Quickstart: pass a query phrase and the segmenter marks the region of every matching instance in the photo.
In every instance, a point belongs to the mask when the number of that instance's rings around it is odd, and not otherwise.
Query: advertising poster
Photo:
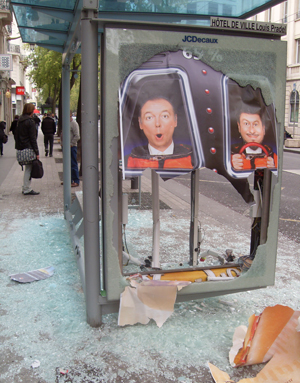
[[[267,106],[264,101],[260,88],[253,89],[251,85],[242,87],[232,80],[227,79],[226,84],[228,98],[227,123],[226,133],[227,137],[225,141],[226,145],[225,151],[226,155],[226,168],[229,174],[235,177],[246,177],[252,170],[268,168],[276,172],[278,164],[278,156],[275,111],[275,107],[273,103]]]
[[[278,121],[283,103],[279,99],[277,90],[283,89],[280,76],[276,75],[280,58],[277,48],[282,47],[280,42],[251,38],[252,48],[242,42],[245,38],[235,38],[236,45],[229,36],[199,35],[187,35],[177,32],[171,33],[156,31],[147,31],[153,38],[141,41],[146,31],[126,30],[113,30],[115,41],[117,35],[120,79],[119,88],[119,120],[123,179],[139,175],[147,168],[156,169],[162,178],[170,178],[204,166],[226,177],[242,195],[246,202],[251,202],[251,196],[246,178],[257,169],[269,168],[276,176],[278,163],[278,141],[280,135]]]
[[[154,68],[145,70],[142,65],[137,71],[133,71],[125,81],[121,95],[121,103],[123,107],[122,120],[123,153],[125,174],[131,175],[140,174],[144,169],[149,168],[157,169],[160,175],[167,177],[196,169],[203,166],[203,154],[192,97],[186,72],[176,68]]]
[[[246,202],[245,211],[249,212],[249,206],[259,205],[248,225],[252,235],[242,251],[237,250],[237,254],[244,254],[250,261],[246,277],[233,277],[225,283],[229,291],[266,286],[274,283],[274,274],[277,246],[277,225],[279,212],[280,188],[285,100],[286,42],[270,38],[260,38],[253,33],[249,36],[218,34],[208,28],[192,32],[182,26],[163,30],[138,26],[111,25],[104,28],[102,63],[105,75],[102,79],[102,159],[104,215],[112,225],[104,228],[103,240],[106,247],[105,264],[108,271],[119,268],[124,251],[121,224],[123,212],[117,202],[124,193],[130,194],[132,209],[138,206],[137,200],[139,196],[130,191],[128,181],[148,171],[142,181],[141,198],[153,193],[154,169],[164,181],[186,174],[192,175],[183,179],[192,182],[197,169],[208,169],[226,178]],[[151,254],[151,245],[144,249],[143,236],[152,231],[139,219],[137,210],[130,216],[139,229],[131,239],[134,244],[138,242],[137,256]],[[193,246],[197,238],[191,227],[198,227],[199,242],[201,235],[197,220],[191,217],[189,231],[184,234],[187,246],[181,256],[185,259],[198,249]],[[218,290],[209,283],[196,285],[193,280],[183,293]],[[116,298],[120,290],[112,280],[106,280],[110,290],[109,299]],[[268,210],[263,210],[267,218],[262,222],[259,211],[263,197]],[[153,214],[152,241],[158,238],[157,221]],[[262,190],[261,184],[264,174],[268,174],[269,189]],[[238,235],[240,222],[236,219],[233,236]],[[174,261],[177,265],[179,253],[176,248]],[[162,217],[168,216],[167,212],[160,211]],[[113,236],[119,231],[119,241]],[[255,257],[255,267],[250,266]],[[170,180],[167,185],[176,185]],[[214,241],[207,236],[206,241]],[[149,168],[152,172],[149,181]],[[164,244],[163,234],[160,242]],[[214,188],[213,180],[209,185]],[[153,202],[150,208],[154,212]],[[130,254],[130,245],[126,253]],[[262,274],[256,275],[257,269]],[[116,271],[116,281],[119,276]]]

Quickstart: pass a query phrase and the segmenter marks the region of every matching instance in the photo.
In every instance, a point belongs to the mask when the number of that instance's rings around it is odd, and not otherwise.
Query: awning
[[[98,17],[103,20],[107,19],[119,21],[151,21],[200,26],[208,26],[210,16],[218,16],[236,18],[247,18],[282,2],[282,0],[274,0],[270,1],[262,0],[199,0],[193,1],[177,0],[99,0]],[[80,20],[81,12],[86,2],[82,0],[14,0],[9,1],[11,8],[15,15],[22,39],[24,43],[34,44],[63,53],[80,53]],[[88,3],[97,4],[97,0],[93,0]]]

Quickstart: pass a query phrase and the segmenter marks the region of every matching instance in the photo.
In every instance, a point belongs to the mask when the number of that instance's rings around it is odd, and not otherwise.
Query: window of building
[[[296,15],[296,18],[300,18],[300,0],[298,0],[298,7]]]
[[[300,39],[296,40],[296,63],[299,64],[300,64]]]
[[[290,122],[298,122],[299,108],[299,94],[297,90],[295,89],[294,88],[290,95]]]
[[[272,8],[269,8],[268,11],[268,20],[266,21],[271,22],[272,12]]]
[[[283,4],[283,18],[282,22],[285,23],[287,23],[288,9],[288,1],[285,1]]]

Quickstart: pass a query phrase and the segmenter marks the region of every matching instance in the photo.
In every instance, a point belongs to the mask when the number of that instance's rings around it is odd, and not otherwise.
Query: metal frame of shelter
[[[80,220],[79,213],[74,215],[71,206],[71,173],[70,146],[64,144],[63,149],[64,205],[65,217],[69,225],[70,230],[82,280],[86,301],[87,322],[92,326],[100,326],[102,319],[102,314],[109,312],[116,311],[116,302],[112,305],[101,304],[106,300],[100,296],[100,240],[99,217],[99,147],[98,124],[98,57],[103,25],[108,22],[123,23],[127,24],[131,23],[167,26],[182,23],[185,27],[195,31],[209,26],[209,7],[197,7],[203,10],[207,9],[203,14],[188,10],[187,4],[172,9],[164,0],[160,2],[150,0],[144,2],[144,10],[131,1],[93,0],[10,0],[10,6],[15,15],[23,42],[37,45],[62,53],[62,122],[64,139],[67,143],[70,139],[70,64],[74,54],[81,53],[82,57],[81,71],[82,87],[82,156],[83,190],[83,222],[81,230],[84,237],[84,258],[82,256],[78,239],[75,234],[75,224]],[[230,1],[235,7],[235,15],[224,14],[225,7],[220,6],[229,3],[225,0],[213,1],[200,1],[199,4],[214,3],[219,5],[220,12],[213,15],[235,18],[247,18],[282,2],[282,0],[263,1],[259,0],[253,1],[250,8],[250,1]]]

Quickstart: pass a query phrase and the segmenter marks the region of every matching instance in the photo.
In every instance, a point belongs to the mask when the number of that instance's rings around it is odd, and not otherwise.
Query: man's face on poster
[[[165,151],[172,143],[174,130],[177,125],[177,116],[174,112],[173,105],[172,107],[171,103],[164,99],[154,99],[146,102],[141,109],[139,120],[139,124],[140,128],[146,136],[150,145],[156,149],[161,151]]]
[[[255,114],[241,113],[239,122],[238,123],[238,128],[242,138],[246,144],[247,143],[253,142],[261,144],[263,141],[265,134],[265,127],[262,122],[259,114]]]

